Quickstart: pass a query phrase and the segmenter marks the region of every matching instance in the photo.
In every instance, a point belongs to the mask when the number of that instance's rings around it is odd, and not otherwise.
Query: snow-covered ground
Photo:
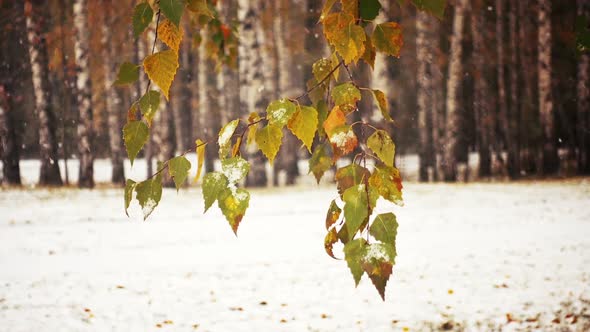
[[[0,331],[152,331],[418,331],[449,328],[469,331],[510,330],[589,331],[590,324],[590,178],[560,182],[501,184],[405,185],[405,207],[395,207],[399,222],[397,262],[383,302],[365,275],[357,289],[344,262],[331,259],[323,251],[325,212],[336,191],[329,187],[300,186],[296,188],[253,191],[251,205],[241,225],[237,239],[216,207],[203,216],[203,199],[197,187],[179,192],[165,190],[162,203],[147,222],[140,221],[138,206],[133,206],[129,220],[124,214],[122,190],[22,190],[0,191]],[[382,204],[381,211],[393,208]]]

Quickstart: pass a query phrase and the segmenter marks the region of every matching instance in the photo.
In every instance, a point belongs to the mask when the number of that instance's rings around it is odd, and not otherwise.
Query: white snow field
[[[165,190],[162,202],[147,222],[141,221],[139,208],[134,202],[128,219],[123,212],[123,191],[118,189],[84,190],[64,189],[0,190],[0,331],[420,331],[436,330],[495,331],[590,331],[590,178],[562,181],[483,184],[429,185],[408,183],[404,189],[405,207],[380,204],[378,211],[395,210],[399,222],[396,264],[383,301],[365,275],[357,289],[345,263],[326,256],[323,247],[325,213],[337,190],[323,185],[253,191],[250,206],[236,238],[216,206],[203,216],[203,200],[199,189]]]

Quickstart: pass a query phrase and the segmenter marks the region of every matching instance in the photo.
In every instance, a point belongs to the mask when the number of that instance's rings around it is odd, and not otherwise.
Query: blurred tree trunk
[[[153,169],[153,133],[151,133],[146,144],[144,152],[145,154],[147,176],[149,177],[154,174]],[[136,39],[135,48],[135,63],[142,63],[142,62],[146,56],[147,52],[146,42],[142,36],[141,36]],[[140,100],[139,99],[145,92],[147,88],[147,80],[146,75],[140,74],[138,81],[136,83],[136,100]],[[140,118],[142,112],[138,111],[137,117]],[[149,35],[153,36],[150,29]]]
[[[39,183],[41,185],[62,185],[62,181],[60,173],[58,161],[59,161],[56,134],[56,117],[49,100],[51,93],[51,89],[49,79],[49,69],[46,34],[49,32],[49,10],[47,6],[47,2],[43,0],[26,1],[26,6],[30,6],[31,12],[26,21],[27,25],[27,34],[29,45],[29,56],[31,65],[32,77],[35,99],[35,111],[39,119],[39,142],[41,165]]]
[[[114,24],[114,17],[112,0],[104,0],[103,5],[104,11],[102,35],[104,75],[104,86],[106,97],[106,105],[108,117],[108,129],[112,168],[111,183],[118,185],[125,185],[125,180],[122,145],[121,110],[122,104],[120,96],[113,85],[115,78],[117,68],[113,60],[118,55],[117,46],[112,43],[112,39],[111,28]]]
[[[540,117],[543,136],[542,151],[542,173],[546,175],[556,174],[558,169],[559,164],[556,145],[556,130],[554,120],[554,112],[552,90],[552,86],[551,49],[552,45],[551,16],[551,0],[539,0],[538,17],[538,67],[539,77],[538,81]]]
[[[577,83],[577,114],[578,158],[578,169],[580,174],[590,174],[590,83],[589,79],[590,67],[590,55],[587,51],[580,55],[578,60]],[[577,0],[577,15],[580,16],[590,17],[590,1],[586,0]]]
[[[81,188],[94,188],[93,167],[94,156],[93,145],[94,132],[93,129],[92,114],[90,71],[88,58],[89,56],[89,44],[87,0],[75,0],[73,8],[74,21],[74,25],[76,32],[74,47],[77,70],[77,102],[79,113],[79,119],[77,124],[79,169],[78,186]]]
[[[193,44],[193,36],[191,32],[191,38],[186,40],[187,46],[191,50],[190,63],[190,77],[191,77],[188,88],[190,91],[189,109],[191,112],[191,139],[199,138],[204,140],[201,118],[199,93],[200,89],[199,81],[200,63],[200,49]]]
[[[66,46],[66,41],[64,29],[69,23],[67,18],[72,16],[71,7],[66,2],[66,0],[60,0],[60,15],[59,22],[62,26],[62,37],[60,41],[62,68],[64,81],[62,86],[63,90],[62,96],[63,100],[61,119],[62,133],[61,141],[62,147],[62,155],[64,163],[64,175],[65,185],[69,185],[70,181],[69,173],[68,160],[70,156],[69,153],[72,142],[72,112],[76,107],[77,94],[76,93],[76,77],[75,66],[70,65],[68,48]]]
[[[260,16],[266,14],[263,6],[267,4],[264,1],[257,5],[258,0],[240,0],[239,5],[238,16],[240,24],[239,29],[239,36],[240,36],[238,53],[240,58],[238,63],[239,77],[239,89],[240,113],[244,115],[254,112],[260,113],[264,111],[267,102],[263,101],[265,93],[270,93],[270,91],[265,91],[263,65],[262,66],[263,56],[266,52],[262,49],[265,45],[262,24]],[[268,181],[266,171],[266,163],[261,152],[253,147],[246,146],[246,156],[251,165],[251,169],[246,179],[246,186],[251,187],[265,187]],[[266,70],[271,71],[271,67]]]
[[[176,152],[180,154],[186,151],[191,145],[190,125],[191,121],[190,116],[190,106],[191,92],[190,88],[191,72],[190,64],[191,50],[190,44],[191,38],[190,30],[186,19],[180,24],[184,31],[184,35],[181,47],[179,51],[179,60],[180,66],[176,76],[172,84],[171,105],[171,110],[173,114],[174,132],[176,144]]]
[[[506,129],[508,132],[508,139],[507,143],[508,153],[508,173],[510,177],[514,179],[520,177],[520,139],[519,135],[520,119],[519,81],[518,44],[518,38],[517,19],[518,17],[517,2],[511,1],[509,11],[509,29],[510,51],[509,67],[510,89],[510,98],[508,118],[508,126]]]
[[[488,81],[486,56],[488,52],[484,38],[486,17],[485,13],[487,9],[483,0],[475,0],[472,5],[471,27],[473,42],[474,76],[474,105],[476,120],[478,144],[479,162],[478,177],[487,177],[491,176],[491,162],[490,139],[493,121],[491,117],[492,107],[490,101],[490,85]]]
[[[457,181],[457,156],[461,123],[461,116],[459,107],[460,95],[460,86],[463,76],[462,55],[463,51],[462,47],[465,13],[469,4],[469,0],[458,0],[454,7],[455,11],[453,21],[453,30],[451,40],[451,45],[449,71],[447,82],[446,116],[444,157],[443,168],[445,181]]]
[[[505,48],[504,9],[505,0],[496,0],[496,27],[497,49],[497,67],[498,101],[498,111],[500,127],[505,147],[509,144],[509,140],[508,128],[509,124],[508,119],[508,109],[506,95],[505,59]],[[501,164],[504,170],[506,167],[502,154],[502,150],[498,145],[497,157]]]
[[[222,116],[222,122],[226,123],[247,114],[240,114],[240,87],[238,71],[238,63],[234,63],[236,64],[224,65],[221,70],[220,77],[222,96],[220,100],[222,110],[224,110]],[[221,15],[223,20],[227,25],[237,21],[238,17],[238,5],[237,0],[226,0],[221,5]]]

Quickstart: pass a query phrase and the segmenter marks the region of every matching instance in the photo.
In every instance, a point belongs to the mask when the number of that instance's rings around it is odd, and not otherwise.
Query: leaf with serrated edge
[[[281,145],[282,141],[283,134],[281,129],[273,125],[269,124],[256,132],[256,142],[260,149],[267,158],[272,165]]]
[[[367,168],[360,166],[356,164],[350,164],[350,165],[340,168],[336,172],[335,176],[335,180],[337,183],[338,191],[341,197],[346,190],[351,187],[357,185],[367,182],[370,176],[370,172]]]
[[[335,228],[331,228],[333,229],[329,230],[325,237],[324,241],[324,245],[326,253],[331,257],[335,259],[338,259],[334,256],[333,251],[333,245],[338,242],[338,237],[337,232]]]
[[[132,22],[133,30],[135,38],[136,38],[148,27],[151,22],[153,18],[153,11],[150,5],[146,2],[142,2],[135,6],[134,11],[132,18]]]
[[[124,195],[125,201],[125,212],[127,216],[129,216],[128,211],[128,209],[130,205],[131,199],[132,201],[133,192],[135,189],[137,183],[131,179],[127,179],[126,182]]]
[[[240,157],[234,157],[222,160],[222,172],[228,180],[230,184],[234,184],[244,178],[248,173],[250,169],[250,164],[244,159]]]
[[[351,126],[346,125],[339,127],[335,128],[332,133],[329,137],[329,140],[332,145],[333,153],[333,159],[336,160],[345,155],[346,155],[354,150],[358,144],[358,140]]]
[[[178,54],[179,50],[182,40],[184,34],[182,28],[175,25],[169,20],[165,20],[165,21],[161,23],[158,27],[158,38]]]
[[[383,130],[376,130],[367,140],[367,146],[380,158],[382,162],[391,167],[393,167],[395,152],[395,146],[391,138],[387,132]]]
[[[378,90],[371,90],[372,94],[383,117],[388,121],[393,122],[393,120],[390,115],[389,112],[389,104],[384,93],[382,91]]]
[[[346,123],[346,118],[343,111],[341,110],[339,106],[335,106],[329,114],[323,124],[324,131],[329,137],[333,134],[335,129],[342,126]]]
[[[191,167],[191,163],[183,156],[179,156],[174,158],[170,159],[168,167],[169,173],[173,180],[175,184],[177,192],[188,176],[188,173]]]
[[[214,16],[210,9],[209,8],[207,2],[207,0],[188,0],[187,8],[194,13],[195,13],[195,16],[201,16],[201,15],[213,18]]]
[[[384,165],[378,165],[369,179],[369,185],[373,188],[385,199],[399,205],[403,205],[402,192],[402,182],[399,171],[397,168]]]
[[[160,102],[160,93],[154,90],[150,90],[141,97],[139,101],[139,106],[142,114],[147,122],[148,126],[151,126],[152,121],[159,108]]]
[[[205,143],[199,139],[198,138],[195,142],[197,159],[197,171],[194,179],[194,183],[197,183],[200,178],[202,171],[204,161],[205,157],[205,150],[207,143]]]
[[[146,124],[142,121],[131,121],[126,124],[123,129],[123,137],[128,156],[132,166],[136,156],[148,140],[149,134],[149,130]]]
[[[177,53],[173,50],[166,50],[147,56],[143,62],[144,70],[148,76],[162,91],[167,100],[169,100],[169,90],[179,65]]]
[[[138,80],[139,76],[139,67],[135,64],[128,62],[124,62],[119,68],[116,81],[115,80],[114,85],[120,85],[118,86],[124,85],[131,84]]]
[[[218,135],[219,156],[222,160],[226,158],[231,149],[231,139],[234,134],[239,122],[238,118],[226,124],[220,131]]]
[[[335,105],[355,104],[357,102],[361,99],[361,94],[359,89],[355,87],[352,83],[348,82],[343,84],[338,85],[333,88],[331,95]]]
[[[288,99],[280,99],[270,103],[266,110],[267,114],[267,118],[270,124],[275,126],[281,128],[285,126],[296,111],[296,105]]]
[[[308,106],[300,106],[290,119],[288,125],[288,127],[295,136],[300,139],[310,152],[317,128],[318,120],[318,112],[315,108]]]
[[[395,214],[391,213],[384,213],[376,216],[371,225],[369,231],[372,236],[379,241],[387,244],[391,244],[395,249],[396,238],[398,225]]]
[[[368,216],[368,202],[366,190],[364,183],[348,188],[343,195],[343,201],[345,202],[344,209],[344,216],[346,221],[346,225],[349,237],[349,239],[353,239],[360,227]]]
[[[158,205],[162,195],[162,179],[160,174],[155,177],[151,179],[146,180],[137,184],[135,188],[136,193],[136,197],[142,209],[144,219],[145,221]]]
[[[205,206],[204,212],[206,212],[218,198],[220,194],[223,190],[227,189],[228,185],[228,179],[222,173],[216,172],[211,172],[206,174],[205,174],[203,179],[202,190]]]
[[[353,276],[355,283],[355,287],[358,285],[364,272],[362,266],[363,258],[365,255],[367,244],[366,239],[359,238],[349,242],[345,244],[343,250],[345,255],[345,259],[350,270]]]
[[[385,300],[385,288],[388,280],[392,272],[392,268],[395,260],[395,249],[391,245],[383,243],[372,243],[367,246],[362,259],[362,268],[367,274],[378,291],[383,300]]]
[[[179,26],[180,22],[184,9],[185,5],[186,5],[185,0],[160,0],[159,4],[162,12],[169,20],[177,26]]]
[[[332,225],[336,223],[340,216],[342,211],[338,205],[336,204],[336,200],[332,200],[330,207],[326,216],[326,230],[328,230]]]
[[[249,205],[250,196],[249,192],[242,188],[239,188],[234,190],[226,189],[219,194],[218,205],[224,215],[229,223],[235,235],[237,235],[237,231],[240,223]]]
[[[401,27],[398,23],[394,22],[388,22],[386,23],[378,24],[375,29],[371,37],[374,45],[377,51],[382,52],[388,55],[399,57],[400,53],[403,43],[402,31]]]
[[[309,172],[312,172],[318,184],[320,181],[324,173],[333,166],[333,161],[330,155],[330,147],[328,143],[318,144],[312,154],[312,156],[309,161]]]
[[[333,46],[344,61],[347,64],[358,61],[364,52],[364,42],[366,38],[366,35],[362,27],[355,24],[355,19],[352,15],[342,12],[334,13],[328,15],[324,21],[324,33],[329,43]]]

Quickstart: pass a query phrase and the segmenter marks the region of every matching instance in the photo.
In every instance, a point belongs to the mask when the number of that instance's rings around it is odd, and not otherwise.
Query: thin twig
[[[333,73],[341,66],[344,65],[344,60],[343,60],[335,67],[319,82],[307,90],[307,91],[300,95],[294,98],[290,98],[290,100],[297,100],[307,95],[320,86],[327,80],[328,80]]]

